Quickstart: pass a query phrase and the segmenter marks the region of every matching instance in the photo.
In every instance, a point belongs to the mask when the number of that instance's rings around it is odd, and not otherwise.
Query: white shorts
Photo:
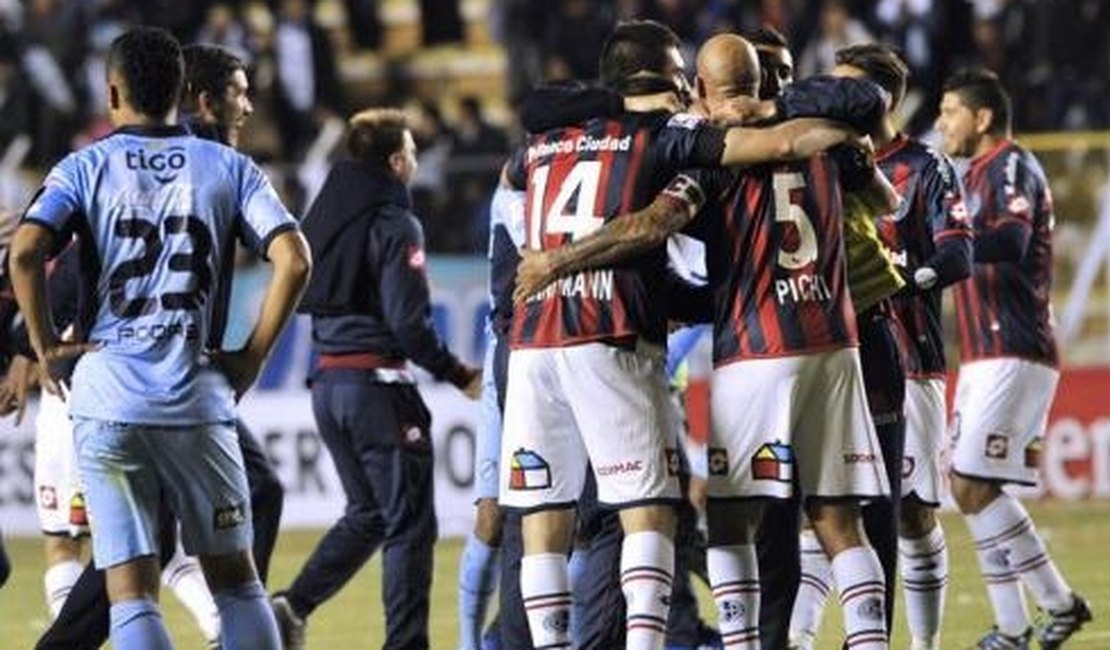
[[[955,399],[952,468],[958,474],[985,479],[1031,485],[1037,484],[1044,432],[1059,376],[1058,371],[1046,365],[1017,358],[998,358],[965,363],[960,368]]]
[[[716,368],[712,378],[708,492],[709,498],[791,497],[795,478],[804,496],[872,498],[890,494],[880,447],[869,412],[857,349],[851,348],[828,352],[780,358],[744,360]]]
[[[946,430],[947,413],[945,391],[945,381],[941,379],[908,379],[906,385],[905,413],[906,417],[906,433],[903,458],[901,496],[905,498],[912,495],[924,503],[939,506],[941,502],[942,477],[939,464],[941,448]]]
[[[675,415],[669,401],[661,349],[629,351],[602,344],[593,343],[564,348],[514,350],[510,353],[500,472],[500,503],[505,506],[530,510],[569,506],[579,499],[590,462],[598,485],[598,500],[603,504],[620,507],[679,498],[677,450],[674,446]]]
[[[77,467],[73,430],[66,404],[58,397],[42,390],[35,422],[36,433],[34,479],[38,517],[44,534],[76,537],[88,535],[89,531],[84,495]]]

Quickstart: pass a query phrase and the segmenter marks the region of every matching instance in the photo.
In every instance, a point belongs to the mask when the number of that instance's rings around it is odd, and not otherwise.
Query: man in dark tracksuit
[[[415,146],[402,112],[384,109],[363,111],[351,119],[347,143],[352,159],[336,163],[305,220],[303,229],[315,255],[315,272],[299,309],[312,315],[313,339],[320,359],[310,379],[316,423],[334,461],[348,501],[345,514],[325,535],[288,590],[274,596],[274,606],[286,648],[303,648],[306,617],[341,588],[381,546],[383,550],[383,588],[386,616],[385,649],[423,650],[428,648],[428,614],[434,542],[437,534],[433,497],[433,460],[430,415],[406,366],[409,359],[476,399],[480,389],[480,372],[460,362],[439,338],[432,326],[422,229],[412,212],[408,186],[415,169]]]
[[[182,99],[182,122],[198,137],[236,146],[242,125],[253,111],[247,96],[246,66],[242,61],[222,48],[206,45],[190,45],[183,50],[186,66],[186,90]],[[109,631],[109,607],[103,571],[97,571],[91,561],[73,587],[59,615],[39,640],[36,650],[96,650],[107,640]],[[265,585],[280,523],[284,497],[284,490],[265,453],[242,419],[235,421],[249,486],[254,537],[252,551],[258,575]],[[78,253],[75,246],[70,246],[58,258],[49,280],[54,322],[60,329],[72,322],[78,307],[80,279]],[[176,542],[176,522],[164,508],[160,534],[161,564],[165,565],[173,555]],[[214,322],[212,347],[219,348],[226,322]],[[24,342],[21,353],[33,359],[29,343]],[[25,332],[13,340],[26,341]],[[222,285],[221,291],[230,290],[230,284]]]

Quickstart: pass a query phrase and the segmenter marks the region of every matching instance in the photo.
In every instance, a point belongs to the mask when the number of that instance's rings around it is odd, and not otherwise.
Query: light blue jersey
[[[297,226],[262,171],[245,156],[224,145],[190,136],[183,127],[125,128],[70,155],[53,168],[23,219],[49,227],[59,238],[74,233],[80,238],[83,274],[88,290],[76,324],[87,340],[101,344],[101,350],[83,355],[75,370],[70,401],[70,415],[112,422],[176,426],[229,421],[235,417],[233,395],[223,375],[206,366],[205,350],[219,346],[225,322],[235,237],[262,255],[273,236]]]

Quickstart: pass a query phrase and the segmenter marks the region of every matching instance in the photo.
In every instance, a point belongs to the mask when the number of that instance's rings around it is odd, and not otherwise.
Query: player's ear
[[[197,95],[197,113],[202,117],[207,118],[211,118],[215,116],[215,103],[210,93],[207,91],[202,90]]]
[[[975,121],[976,133],[982,135],[990,132],[993,128],[993,120],[994,116],[992,110],[988,108],[980,108],[975,111]]]
[[[109,103],[111,110],[119,110],[121,106],[121,101],[120,92],[118,86],[114,84],[109,84]]]
[[[401,177],[404,171],[404,155],[403,151],[399,150],[389,155],[388,161],[391,170],[396,176]]]

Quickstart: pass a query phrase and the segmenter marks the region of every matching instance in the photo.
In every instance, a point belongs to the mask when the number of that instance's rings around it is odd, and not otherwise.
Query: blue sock
[[[468,538],[460,563],[458,598],[459,628],[459,650],[481,650],[481,632],[490,598],[495,588],[498,548],[490,546],[471,533]]]
[[[221,620],[221,649],[226,650],[281,650],[281,645],[278,629],[265,591],[258,579],[238,586],[213,593],[213,598],[218,608]]]
[[[120,602],[111,605],[110,610],[111,640],[113,648],[142,648],[146,650],[172,650],[173,646],[156,603],[150,600],[140,599]]]
[[[579,639],[579,633],[578,626],[583,617],[584,600],[577,591],[576,586],[580,583],[579,579],[587,568],[587,561],[588,550],[575,547],[568,562],[568,571],[571,590],[573,597],[570,618],[570,637],[576,646]]]

